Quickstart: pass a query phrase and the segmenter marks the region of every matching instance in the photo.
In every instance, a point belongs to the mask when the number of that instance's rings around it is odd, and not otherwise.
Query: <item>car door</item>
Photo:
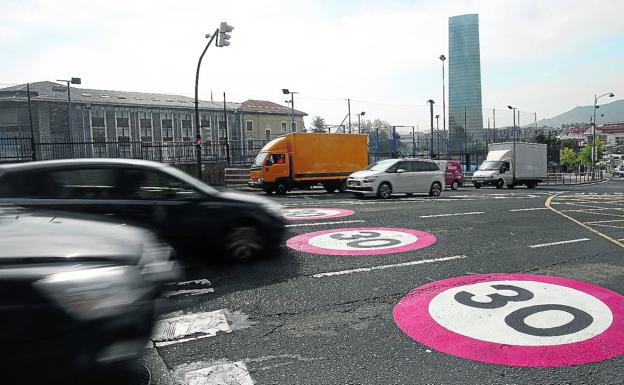
[[[407,160],[398,162],[387,171],[387,173],[389,180],[392,185],[392,189],[394,193],[402,193],[409,192],[410,188],[410,179],[411,167]]]

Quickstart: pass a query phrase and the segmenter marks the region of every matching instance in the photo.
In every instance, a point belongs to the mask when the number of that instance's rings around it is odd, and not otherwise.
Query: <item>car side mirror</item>
[[[402,173],[406,171],[403,169],[398,169],[397,168],[396,173]]]
[[[268,158],[265,162],[265,166],[271,166],[271,162]]]

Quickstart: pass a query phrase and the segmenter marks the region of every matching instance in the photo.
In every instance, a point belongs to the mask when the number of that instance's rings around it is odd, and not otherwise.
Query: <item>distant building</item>
[[[587,128],[577,127],[565,128],[562,133],[558,135],[558,138],[562,140],[575,140],[580,147],[585,144],[587,140],[585,133],[587,130]]]
[[[269,140],[290,132],[301,132],[304,128],[304,124],[303,117],[307,115],[306,113],[295,109],[294,112],[295,122],[291,128],[291,109],[273,102],[260,100],[246,100],[241,105],[242,119],[244,127],[244,133],[245,137],[248,142],[255,140]]]
[[[624,145],[624,123],[619,123],[617,124],[610,124],[596,127],[596,135],[598,139],[604,141],[607,147],[611,147],[615,146]],[[589,142],[593,134],[593,129],[589,127],[583,134],[585,142]]]
[[[479,23],[478,14],[469,14],[449,17],[449,94],[448,98],[449,120],[449,132],[452,142],[461,143],[465,136],[467,140],[481,138],[483,134],[483,123],[480,60]]]

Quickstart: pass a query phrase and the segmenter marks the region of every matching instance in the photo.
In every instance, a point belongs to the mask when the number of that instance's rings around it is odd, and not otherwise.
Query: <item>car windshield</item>
[[[267,154],[266,152],[260,152],[256,157],[253,162],[252,167],[262,167],[264,160]]]
[[[483,171],[498,170],[500,169],[501,162],[499,161],[484,161],[479,168],[479,170]]]
[[[396,159],[390,159],[388,160],[384,160],[376,162],[371,164],[363,170],[374,171],[385,171],[393,165],[397,163],[399,161]]]

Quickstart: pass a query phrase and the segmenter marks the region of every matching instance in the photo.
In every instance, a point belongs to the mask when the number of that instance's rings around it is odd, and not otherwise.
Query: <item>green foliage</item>
[[[592,162],[592,143],[587,143],[581,150],[578,155],[578,159],[581,164],[586,165],[590,165]],[[596,147],[597,155],[596,160],[600,160],[605,152],[605,142],[599,139],[596,143]]]
[[[574,165],[578,163],[578,157],[576,153],[572,148],[565,147],[561,150],[560,159],[560,164],[565,165]]]
[[[316,116],[313,118],[312,125],[312,132],[321,133],[325,132],[326,128],[326,124],[324,119],[320,116]]]

